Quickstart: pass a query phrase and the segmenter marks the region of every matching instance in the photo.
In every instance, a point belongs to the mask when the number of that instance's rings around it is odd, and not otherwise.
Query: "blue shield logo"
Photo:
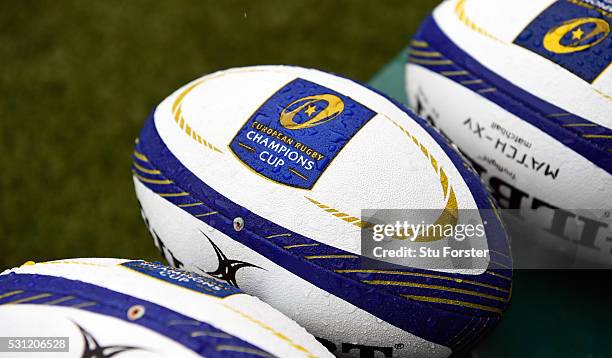
[[[242,163],[263,177],[285,185],[310,190],[332,161],[349,141],[376,113],[365,106],[346,96],[318,84],[299,78],[290,82],[281,88],[259,107],[238,132],[229,145],[230,149]]]
[[[589,83],[593,83],[600,74],[609,66],[612,59],[609,52],[612,47],[611,24],[612,13],[609,12],[609,3],[605,1],[600,4],[581,0],[560,0],[555,2],[534,19],[515,39],[514,43],[536,53],[545,58],[558,64]]]

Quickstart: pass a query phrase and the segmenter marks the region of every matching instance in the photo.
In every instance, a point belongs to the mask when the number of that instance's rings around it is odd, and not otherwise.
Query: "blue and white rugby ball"
[[[434,209],[442,212],[459,209],[491,209],[492,204],[478,178],[447,143],[422,120],[376,92],[350,80],[316,70],[284,66],[265,66],[230,69],[202,77],[180,88],[155,108],[136,142],[133,167],[135,188],[144,217],[156,243],[171,264],[200,272],[206,272],[261,298],[305,327],[337,355],[403,357],[444,357],[471,346],[494,327],[508,303],[511,289],[511,263],[505,234],[464,244],[491,251],[491,256],[483,259],[479,270],[454,270],[433,269],[433,261],[423,260],[403,269],[364,269],[360,259],[360,231],[366,224],[360,217],[361,209]],[[489,221],[487,230],[504,232],[494,215]],[[432,243],[432,248],[447,244],[447,238]]]
[[[473,162],[474,166],[489,186],[501,207],[512,209],[517,222],[510,227],[519,229],[530,222],[541,229],[515,236],[524,242],[526,257],[532,255],[536,242],[551,247],[577,263],[612,265],[612,231],[612,65],[612,3],[608,1],[578,0],[452,0],[443,2],[423,24],[411,43],[406,71],[406,86],[410,104],[454,142]],[[544,263],[547,256],[537,255],[536,260]]]
[[[43,356],[74,357],[263,357],[307,357],[332,356],[314,338],[294,322],[258,299],[243,293],[234,287],[211,277],[187,272],[152,262],[114,259],[72,259],[38,263],[30,262],[0,274],[0,337],[68,337],[69,341],[15,342],[13,347],[50,351]],[[1,355],[22,357],[28,353],[6,352]]]

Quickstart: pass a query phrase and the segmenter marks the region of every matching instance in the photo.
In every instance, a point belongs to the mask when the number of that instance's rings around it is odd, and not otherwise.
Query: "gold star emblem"
[[[572,32],[572,39],[579,40],[581,39],[584,34],[584,33],[581,28],[579,28]]]
[[[316,110],[316,106],[314,105],[310,105],[305,111],[306,114],[310,117]]]

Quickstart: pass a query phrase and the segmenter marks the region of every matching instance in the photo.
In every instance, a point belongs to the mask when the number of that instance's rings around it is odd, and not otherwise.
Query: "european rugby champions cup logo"
[[[350,140],[376,113],[363,105],[350,98],[323,86],[298,77],[281,88],[259,107],[238,132],[229,145],[230,149],[242,163],[259,175],[281,184],[304,189],[311,189],[332,161]]]
[[[612,47],[612,36],[610,36],[612,19],[612,2],[608,0],[560,0],[555,2],[545,10],[524,29],[515,40],[514,43],[530,50],[560,65],[589,83],[593,83],[597,78],[611,63],[610,51]]]

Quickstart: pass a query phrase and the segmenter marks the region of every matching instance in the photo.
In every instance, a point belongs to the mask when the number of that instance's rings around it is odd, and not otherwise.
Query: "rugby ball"
[[[377,92],[351,80],[317,70],[286,66],[260,66],[225,70],[199,78],[174,92],[153,110],[137,140],[133,157],[133,180],[143,216],[156,244],[171,264],[194,271],[208,273],[258,297],[300,323],[336,355],[402,357],[442,357],[467,349],[496,325],[508,303],[511,287],[511,263],[506,236],[481,182],[443,138],[418,117]],[[361,215],[361,209],[384,212],[388,209],[404,209],[413,214],[422,209],[450,218],[455,226],[468,221],[467,213],[483,209],[483,215],[469,219],[486,225],[487,237],[461,243],[467,249],[489,250],[490,256],[473,259],[477,266],[453,266],[453,260],[416,259],[388,268],[362,266],[362,233],[373,224]],[[439,237],[427,243],[433,249],[450,246],[455,238]],[[404,240],[409,249],[417,242]]]
[[[118,355],[122,357],[212,357],[331,356],[320,343],[294,322],[258,299],[243,293],[238,289],[211,277],[187,272],[160,264],[139,260],[105,259],[72,259],[38,263],[28,262],[20,267],[4,271],[0,277],[0,337],[15,337],[11,350],[4,350],[3,356],[23,357],[24,352],[49,352],[44,356],[79,357],[108,357]]]
[[[528,0],[506,1],[474,0],[449,0],[439,5],[423,23],[411,43],[406,70],[406,88],[410,105],[437,127],[470,159],[503,209],[508,209],[508,224],[512,232],[530,224],[537,228],[515,235],[515,243],[525,247],[524,255],[514,255],[518,262],[524,256],[526,265],[546,263],[549,254],[558,254],[560,267],[579,265],[612,265],[611,217],[612,205],[612,43],[612,6],[609,1],[573,0]],[[548,249],[534,255],[535,244]]]

